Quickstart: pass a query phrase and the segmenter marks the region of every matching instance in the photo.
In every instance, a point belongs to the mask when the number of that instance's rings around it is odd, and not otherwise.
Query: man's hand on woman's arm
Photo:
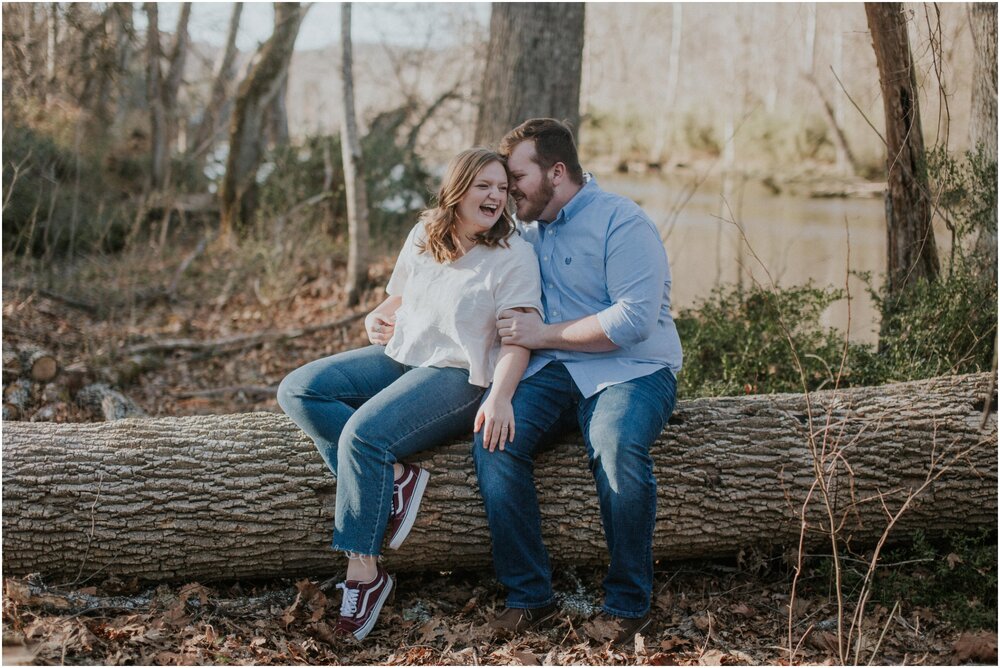
[[[531,350],[542,349],[554,349],[587,352],[607,352],[619,348],[606,335],[596,315],[587,316],[576,320],[547,325],[536,311],[524,312],[505,310],[500,315],[498,322],[498,329],[503,343],[522,346]]]
[[[402,299],[399,295],[387,297],[382,303],[365,317],[365,330],[371,343],[377,345],[387,345],[394,333],[396,317],[396,312],[402,304]]]

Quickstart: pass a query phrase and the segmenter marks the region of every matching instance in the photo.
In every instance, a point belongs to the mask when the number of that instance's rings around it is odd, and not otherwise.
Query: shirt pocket
[[[567,288],[577,296],[590,303],[606,301],[606,284],[604,259],[603,255],[585,253],[578,253],[574,255],[564,255],[560,258],[556,268]]]

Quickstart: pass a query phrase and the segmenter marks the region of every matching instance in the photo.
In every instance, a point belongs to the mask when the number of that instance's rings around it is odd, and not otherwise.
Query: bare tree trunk
[[[220,190],[220,241],[227,241],[235,229],[245,227],[252,219],[255,207],[256,174],[264,149],[263,143],[266,111],[277,92],[290,60],[304,12],[298,3],[278,3],[275,7],[275,30],[271,37],[261,48],[255,59],[256,63],[239,86],[230,127],[229,151],[225,173]]]
[[[352,40],[351,35],[351,20],[352,2],[341,5],[342,70],[343,108],[341,137],[346,193],[347,197],[349,249],[346,290],[348,306],[359,304],[361,294],[368,282],[369,224],[363,158],[356,121],[354,97]]]
[[[833,123],[839,132],[842,142],[836,141],[836,163],[839,171],[854,174],[860,173],[860,167],[849,148],[846,135],[841,129],[844,125],[844,95],[839,92],[833,96],[832,106],[833,110]],[[844,72],[843,63],[843,36],[842,17],[840,12],[832,12],[833,28],[833,71],[842,77]]]
[[[215,142],[221,128],[221,122],[226,116],[228,92],[235,75],[235,63],[238,52],[236,42],[244,3],[238,2],[234,4],[229,24],[226,43],[214,77],[210,98],[203,113],[201,121],[194,133],[194,137],[190,144],[192,148],[191,155],[198,160],[199,165],[203,163],[204,156]]]
[[[888,243],[888,287],[890,295],[898,295],[909,285],[922,279],[935,280],[939,273],[939,263],[931,219],[930,191],[925,166],[924,144],[914,66],[909,44],[905,11],[901,3],[864,3],[879,71],[885,115],[887,154],[887,191],[885,201]]]
[[[151,173],[151,189],[157,191],[162,190],[166,182],[167,174],[167,123],[162,94],[162,79],[160,63],[161,51],[158,24],[158,10],[156,2],[145,2],[144,7],[147,17],[147,67],[146,78],[147,100],[150,111]]]
[[[852,175],[858,173],[857,162],[849,146],[846,136],[837,119],[833,105],[827,97],[821,85],[813,74],[808,73],[803,76],[811,85],[820,101],[824,117],[831,131],[836,151],[838,166]]]
[[[309,439],[283,414],[252,414],[127,420],[97,424],[9,423],[3,438],[3,568],[6,575],[33,573],[70,579],[95,573],[153,580],[178,580],[317,575],[337,569],[343,558],[329,549],[336,485]],[[815,476],[809,433],[824,449],[840,448],[845,462],[831,457],[824,466],[843,537],[856,547],[871,543],[886,527],[885,509],[897,510],[907,493],[951,463],[951,468],[904,514],[894,536],[997,525],[996,418],[980,429],[982,405],[991,375],[976,374],[870,388],[797,394],[719,398],[680,402],[675,417],[651,451],[658,483],[658,509],[653,554],[670,559],[734,555],[742,548],[798,547],[802,507]],[[385,555],[391,570],[449,569],[490,564],[490,539],[466,440],[436,449],[419,459],[432,475],[413,533],[400,551]],[[536,462],[544,536],[555,564],[602,564],[607,560],[592,477],[578,435],[541,454]],[[829,544],[816,496],[807,509],[806,547]]]
[[[59,8],[58,3],[52,2],[48,8],[47,23],[46,75],[42,90],[49,93],[54,92],[56,83],[57,62],[57,46],[59,38]]]
[[[177,102],[184,71],[190,39],[188,29],[192,3],[187,2],[182,5],[176,28],[174,41],[168,60],[168,71],[161,88],[161,92],[166,124],[166,151],[168,163],[173,152],[172,148],[177,140],[178,129]],[[165,180],[169,182],[169,171]]]
[[[288,77],[287,72],[283,78],[278,91],[269,110],[268,133],[272,146],[286,146],[290,141],[288,121],[287,105],[286,101],[288,88]]]
[[[677,116],[674,108],[679,81],[683,18],[683,3],[673,2],[672,9],[671,34],[669,52],[669,61],[663,99],[663,110],[657,117],[655,143],[650,157],[653,162],[662,163],[665,157],[665,153],[672,142],[668,142],[668,134],[672,131],[673,125],[671,121]]]
[[[579,107],[585,10],[583,3],[501,3],[492,3],[489,44],[475,137],[475,144],[495,144],[513,127],[532,117],[551,117],[568,122],[575,130],[579,130]]]
[[[974,150],[982,144],[987,160],[997,163],[997,137],[998,73],[997,48],[998,31],[996,3],[971,3],[968,12],[975,51],[975,61],[973,77],[972,108],[970,123],[970,145]],[[991,279],[996,282],[997,260],[997,210],[993,208],[988,226],[981,229],[976,244],[977,254]]]
[[[133,3],[116,3],[115,8],[115,42],[117,82],[116,88],[117,102],[114,121],[116,126],[121,126],[125,119],[129,108],[127,102],[128,64],[131,58],[131,41],[134,29],[133,22]]]

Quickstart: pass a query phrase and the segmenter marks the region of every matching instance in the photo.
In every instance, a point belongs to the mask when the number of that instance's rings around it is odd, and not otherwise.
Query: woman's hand
[[[478,433],[481,429],[485,429],[483,436],[483,447],[492,452],[498,447],[501,451],[505,449],[505,443],[514,441],[515,431],[515,423],[512,405],[510,399],[502,399],[496,394],[491,394],[480,406],[475,418],[474,431]]]
[[[374,310],[365,317],[365,327],[370,343],[377,345],[387,345],[394,333],[395,323],[396,318],[394,314],[387,316]]]

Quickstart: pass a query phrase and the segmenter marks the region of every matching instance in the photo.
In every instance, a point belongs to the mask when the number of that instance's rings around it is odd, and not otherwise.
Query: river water
[[[851,299],[835,303],[823,314],[823,324],[848,332],[853,341],[876,342],[879,316],[863,282],[848,271],[871,272],[875,285],[882,285],[886,261],[886,239],[883,198],[814,198],[784,194],[774,195],[758,181],[733,182],[707,181],[693,189],[694,180],[617,174],[596,177],[603,188],[629,197],[639,203],[659,227],[669,258],[673,280],[672,302],[675,309],[697,305],[717,285],[734,283],[791,286],[811,281],[818,287],[830,286],[849,290]],[[940,229],[935,231],[940,251],[946,238]]]

